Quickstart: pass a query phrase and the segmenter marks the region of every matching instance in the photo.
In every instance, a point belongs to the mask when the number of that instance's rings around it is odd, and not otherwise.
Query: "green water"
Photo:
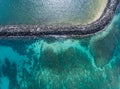
[[[98,12],[100,7],[101,7],[101,3],[105,0],[101,1],[102,0],[26,0],[28,1],[24,0],[0,0],[0,24],[4,25],[13,24],[83,24],[90,23],[95,17]]]
[[[120,89],[120,20],[119,22],[120,16],[120,11],[118,8],[118,11],[115,16],[112,22],[106,30],[100,33],[97,33],[95,36],[87,37],[79,39],[69,39],[59,38],[55,39],[49,38],[50,39],[40,38],[36,39],[20,38],[14,39],[16,38],[6,38],[0,40],[0,88],[3,89]]]
[[[120,89],[120,4],[113,19],[111,23],[108,27],[105,28],[105,30],[92,36],[77,39],[61,38],[35,38],[37,39],[29,38],[1,38],[0,41],[0,89]]]

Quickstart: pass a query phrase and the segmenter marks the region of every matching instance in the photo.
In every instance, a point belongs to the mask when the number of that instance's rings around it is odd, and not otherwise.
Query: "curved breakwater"
[[[1,38],[3,35],[3,37],[14,36],[18,37],[23,36],[43,36],[56,35],[60,36],[61,35],[70,36],[68,37],[77,36],[87,36],[93,34],[102,30],[110,23],[114,15],[116,9],[119,2],[119,0],[108,0],[107,4],[104,11],[103,12],[100,18],[93,22],[89,24],[85,25],[60,25],[62,24],[58,25],[10,25],[2,26],[1,24],[0,29],[0,34]]]

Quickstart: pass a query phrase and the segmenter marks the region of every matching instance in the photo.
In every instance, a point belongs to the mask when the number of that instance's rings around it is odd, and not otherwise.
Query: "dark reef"
[[[70,25],[72,26],[68,25],[6,25],[4,26],[0,25],[0,36],[3,37],[9,37],[13,36],[11,37],[17,36],[15,37],[28,36],[57,36],[55,35],[60,36],[64,36],[73,37],[80,36],[78,37],[88,36],[96,33],[97,32],[98,32],[104,29],[111,21],[114,15],[118,4],[119,4],[119,0],[108,0],[108,2],[103,13],[99,19],[90,24],[84,25]]]

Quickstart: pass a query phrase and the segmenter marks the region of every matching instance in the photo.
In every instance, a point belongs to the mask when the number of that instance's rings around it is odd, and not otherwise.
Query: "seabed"
[[[44,32],[45,28],[47,31],[48,27],[46,27],[42,30],[41,31],[42,27],[37,25],[31,26],[23,26],[16,25],[10,26],[1,26],[0,49],[0,89],[120,89],[120,3],[116,6],[114,6],[116,2],[116,5],[120,1],[116,0],[108,0],[113,3],[109,5],[115,8],[113,9],[117,11],[111,11],[109,7],[110,13],[111,18],[108,18],[109,24],[110,25],[105,25],[106,28],[102,29],[98,29],[96,34],[96,30],[91,30],[93,35],[85,37],[86,36],[84,35],[89,35],[91,34],[79,34],[79,29],[73,33],[72,32],[75,28],[71,28],[70,34],[66,32],[68,32],[68,30],[67,29],[65,33],[66,34],[62,33],[63,29],[61,30],[60,34],[61,35],[56,35],[51,31],[53,27],[49,27],[50,29],[50,34]],[[77,35],[80,37],[84,36],[83,38],[71,38],[68,36],[72,36],[76,37]],[[29,31],[24,33],[24,31],[22,30],[28,29],[29,27]],[[65,38],[59,37],[63,35],[68,38]],[[53,38],[52,38],[48,36],[53,35]],[[98,31],[102,31],[99,34]],[[38,36],[35,39],[34,36]],[[92,27],[95,28],[99,28],[97,27]],[[106,20],[104,20],[105,22],[106,24]],[[55,28],[55,32],[57,32],[56,30]],[[114,14],[114,19],[113,17]],[[80,26],[76,27],[77,28]],[[68,28],[67,26],[66,29]],[[43,35],[42,37],[40,36]],[[25,36],[30,36],[28,37]]]

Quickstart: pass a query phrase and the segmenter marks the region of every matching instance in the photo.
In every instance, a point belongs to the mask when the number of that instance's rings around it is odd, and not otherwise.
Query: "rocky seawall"
[[[103,13],[99,19],[90,24],[84,25],[6,25],[4,26],[0,25],[0,36],[3,37],[13,37],[17,36],[15,37],[30,36],[36,36],[34,37],[39,36],[62,36],[71,37],[75,37],[80,36],[78,37],[88,36],[96,33],[104,29],[111,21],[114,15],[118,4],[119,4],[119,0],[108,0],[107,4]]]

